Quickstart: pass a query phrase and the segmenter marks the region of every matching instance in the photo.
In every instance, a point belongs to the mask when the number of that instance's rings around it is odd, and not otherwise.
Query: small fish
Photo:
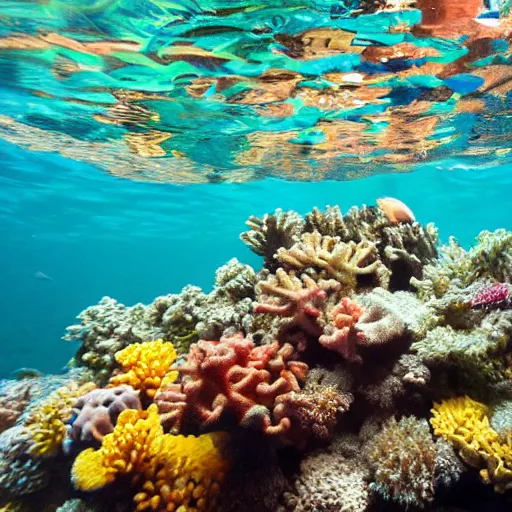
[[[39,271],[34,274],[35,279],[36,278],[42,280],[53,281],[54,279],[40,271]]]

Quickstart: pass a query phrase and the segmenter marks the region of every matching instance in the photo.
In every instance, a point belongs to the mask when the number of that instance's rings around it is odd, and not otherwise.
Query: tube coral
[[[147,411],[127,410],[120,414],[117,425],[112,433],[105,436],[99,450],[88,449],[79,454],[72,468],[73,483],[77,489],[84,491],[95,491],[113,482],[118,475],[130,475],[135,486],[134,502],[137,512],[148,510],[159,512],[178,510],[185,512],[197,512],[211,509],[229,466],[228,460],[224,454],[223,447],[227,440],[226,434],[220,433],[207,434],[197,437],[191,436],[187,437],[164,434],[159,418],[157,405],[152,404]]]
[[[173,382],[177,377],[177,373],[170,370],[172,365],[175,361],[177,356],[176,352],[172,343],[160,340],[156,340],[151,342],[135,343],[116,353],[116,360],[121,366],[123,372],[113,376],[110,380],[111,386],[129,385],[151,399],[155,396],[161,385],[166,382]]]

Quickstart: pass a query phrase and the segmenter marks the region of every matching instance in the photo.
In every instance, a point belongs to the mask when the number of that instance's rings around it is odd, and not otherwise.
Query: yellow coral
[[[66,425],[70,418],[72,413],[72,409],[78,398],[93,389],[95,385],[91,383],[80,386],[74,383],[58,389],[39,405],[37,405],[25,421],[27,428],[32,432],[32,436],[34,443],[30,451],[30,453],[38,457],[51,457],[56,455],[59,451],[66,434]]]
[[[89,491],[96,490],[114,481],[117,474],[132,475],[132,482],[138,484],[140,490],[135,495],[136,511],[183,512],[194,512],[205,511],[211,508],[229,465],[221,449],[226,440],[226,433],[205,434],[198,437],[190,436],[186,437],[164,434],[159,421],[158,408],[154,403],[147,411],[125,410],[120,415],[113,433],[106,435],[99,450],[88,449],[80,454],[73,465],[72,474],[75,486],[80,490]]]
[[[480,473],[482,480],[486,483],[492,483],[496,492],[504,492],[512,487],[512,437],[509,435],[503,438],[489,425],[488,406],[465,396],[446,400],[435,404],[432,410],[433,416],[430,421],[436,435],[441,436],[456,445],[463,460],[474,467],[481,468]]]
[[[11,501],[2,506],[0,506],[0,512],[26,512],[30,509],[28,505],[20,501]]]
[[[171,366],[175,362],[177,355],[172,343],[160,340],[156,340],[151,342],[135,343],[116,353],[116,361],[121,365],[123,373],[113,376],[110,380],[111,386],[117,386],[125,384],[132,386],[134,389],[139,390],[149,398],[154,398],[158,389],[164,384],[172,383],[177,378],[178,373],[171,370]]]

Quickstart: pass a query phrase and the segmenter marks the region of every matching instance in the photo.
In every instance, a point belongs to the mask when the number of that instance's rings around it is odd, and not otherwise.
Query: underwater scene
[[[357,512],[420,511],[455,512],[512,511],[512,17],[512,0],[0,0],[0,346],[0,512]]]

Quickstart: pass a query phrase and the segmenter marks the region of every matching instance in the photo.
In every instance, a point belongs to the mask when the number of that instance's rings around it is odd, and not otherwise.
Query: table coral
[[[454,444],[459,451],[460,456],[467,464],[480,469],[480,476],[484,483],[492,484],[496,492],[502,493],[512,488],[512,437],[509,432],[502,437],[491,427],[489,422],[490,410],[485,404],[476,401],[467,396],[446,399],[440,403],[435,403],[432,412],[433,416],[430,421],[436,435],[440,436]]]
[[[393,417],[384,425],[382,429],[369,443],[366,448],[366,457],[372,471],[370,488],[387,498],[406,506],[414,506],[422,508],[434,499],[434,481],[436,457],[436,447],[431,435],[427,421],[418,419],[414,417],[405,417],[397,422]]]
[[[152,399],[163,384],[172,382],[179,376],[171,368],[177,357],[176,352],[172,343],[161,340],[156,340],[151,342],[138,343],[130,345],[121,351],[116,353],[116,360],[121,366],[121,373],[114,375],[110,380],[110,386],[130,385],[134,390],[140,390],[142,396]]]
[[[300,391],[299,382],[306,380],[307,366],[303,363],[294,360],[294,349],[290,344],[279,347],[277,343],[255,347],[254,342],[239,335],[226,337],[217,342],[203,340],[192,346],[185,363],[176,367],[182,376],[180,383],[168,385],[155,397],[160,409],[163,424],[179,431],[185,423],[197,423],[203,427],[212,425],[219,421],[225,412],[230,412],[241,426],[251,426],[268,434],[275,435],[286,434],[291,425],[289,418],[282,418],[277,425],[273,423],[271,414],[278,396],[293,391]]]
[[[147,411],[127,410],[121,413],[114,431],[104,437],[100,450],[88,449],[79,454],[74,463],[72,471],[73,482],[77,489],[84,491],[96,491],[115,481],[116,477],[122,475],[131,475],[135,493],[134,497],[135,511],[149,510],[161,512],[172,510],[195,512],[210,510],[220,489],[220,485],[229,467],[229,462],[223,451],[227,439],[226,434],[220,433],[207,434],[197,437],[172,436],[164,433],[159,418],[157,406],[152,404]]]
[[[127,409],[132,409],[139,410],[142,408],[138,393],[130,386],[124,385],[111,388],[103,389],[95,389],[80,397],[73,408],[73,414],[74,418],[70,421],[70,429],[68,435],[68,439],[75,441],[101,441],[104,436],[112,432],[119,416],[121,412]]]

